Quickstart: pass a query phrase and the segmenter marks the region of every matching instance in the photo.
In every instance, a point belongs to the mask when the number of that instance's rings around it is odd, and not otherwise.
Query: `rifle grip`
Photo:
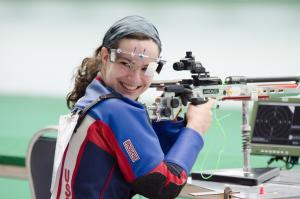
[[[191,98],[190,101],[193,105],[198,105],[206,103],[208,100],[207,98]]]

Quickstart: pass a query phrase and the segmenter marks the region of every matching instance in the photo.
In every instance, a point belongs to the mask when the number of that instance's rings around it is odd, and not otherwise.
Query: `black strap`
[[[74,129],[74,133],[76,133],[77,130],[81,123],[85,117],[88,111],[97,104],[105,100],[113,98],[121,98],[121,95],[117,93],[111,93],[104,95],[100,96],[95,100],[93,101],[89,104],[82,110],[79,113],[79,117],[76,125]]]

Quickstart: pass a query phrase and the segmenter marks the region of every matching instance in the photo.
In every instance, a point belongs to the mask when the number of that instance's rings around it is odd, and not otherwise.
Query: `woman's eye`
[[[119,62],[125,67],[130,68],[131,67],[130,63],[126,62]]]
[[[142,71],[146,71],[147,69],[147,67],[142,67]]]

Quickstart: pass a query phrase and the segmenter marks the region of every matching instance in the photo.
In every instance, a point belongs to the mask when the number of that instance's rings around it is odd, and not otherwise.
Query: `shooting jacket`
[[[120,95],[118,98],[112,98],[99,102],[89,110],[77,130],[72,136],[64,153],[61,166],[59,168],[59,175],[52,194],[52,198],[88,198],[121,199],[130,198],[137,193],[150,198],[173,198],[177,196],[186,182],[188,173],[189,173],[203,145],[203,140],[201,136],[192,129],[184,127],[184,121],[170,121],[150,122],[144,106],[138,102]],[[93,80],[86,90],[86,94],[75,105],[75,109],[82,110],[99,96],[108,94],[114,91],[110,88],[106,87],[99,78]]]

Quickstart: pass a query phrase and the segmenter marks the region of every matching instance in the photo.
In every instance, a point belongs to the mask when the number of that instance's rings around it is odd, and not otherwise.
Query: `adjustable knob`
[[[170,117],[171,115],[171,109],[169,108],[163,108],[160,110],[160,114],[165,117]]]
[[[178,99],[176,98],[172,98],[170,102],[171,107],[173,108],[177,108],[179,105],[180,104]]]

